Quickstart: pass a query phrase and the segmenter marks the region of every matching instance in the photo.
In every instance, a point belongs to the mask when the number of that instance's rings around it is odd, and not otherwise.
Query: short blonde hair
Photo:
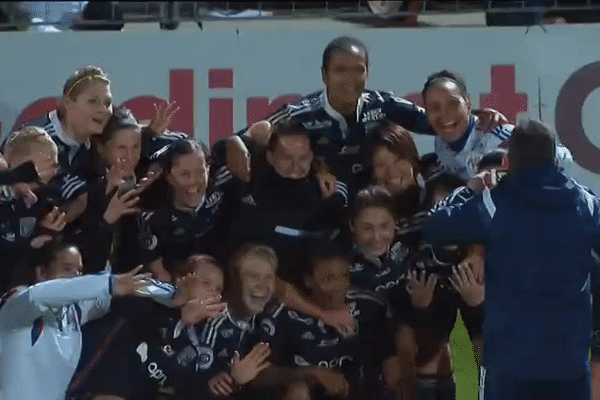
[[[10,160],[16,156],[25,156],[30,155],[32,145],[37,144],[51,146],[55,153],[57,150],[57,146],[47,132],[43,128],[37,127],[27,127],[17,131],[13,132],[9,137],[5,146],[4,153],[6,160],[10,165]]]
[[[233,255],[230,260],[229,267],[230,276],[232,279],[239,278],[239,272],[241,268],[241,264],[244,259],[250,256],[253,256],[261,259],[273,266],[274,270],[277,270],[279,261],[276,253],[274,249],[266,245],[253,243],[248,243],[241,246]]]

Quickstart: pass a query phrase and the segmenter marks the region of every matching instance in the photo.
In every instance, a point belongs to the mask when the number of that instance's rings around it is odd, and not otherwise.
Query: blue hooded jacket
[[[485,283],[484,367],[516,378],[533,379],[574,379],[589,370],[589,351],[591,340],[591,307],[590,274],[595,267],[594,250],[600,249],[600,201],[586,189],[561,173],[556,166],[523,168],[506,177],[493,189],[458,202],[449,200],[434,209],[424,227],[425,239],[432,243],[443,244],[477,243],[486,245]]]

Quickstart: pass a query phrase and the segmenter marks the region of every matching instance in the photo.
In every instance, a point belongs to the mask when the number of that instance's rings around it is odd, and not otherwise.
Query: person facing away
[[[591,308],[590,275],[595,265],[594,255],[600,248],[600,201],[581,185],[564,175],[556,161],[556,134],[549,126],[537,121],[526,119],[515,128],[509,146],[509,173],[490,191],[491,175],[485,172],[479,175],[479,186],[482,192],[460,202],[442,202],[432,212],[424,227],[424,235],[428,241],[439,244],[462,243],[476,243],[485,245],[486,259],[485,275],[484,360],[484,399],[590,399],[589,350],[591,342]]]

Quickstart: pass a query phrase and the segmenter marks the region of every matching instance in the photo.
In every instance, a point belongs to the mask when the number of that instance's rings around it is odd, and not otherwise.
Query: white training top
[[[444,171],[457,175],[464,179],[468,179],[476,175],[479,162],[483,156],[497,148],[502,148],[507,149],[510,138],[514,129],[514,125],[508,124],[500,125],[488,132],[481,131],[477,125],[478,121],[477,117],[471,115],[467,129],[469,135],[463,148],[457,152],[451,149],[451,145],[446,142],[438,135],[435,139],[435,152]],[[563,145],[559,143],[557,145],[556,154],[559,166],[569,175],[570,169],[573,162],[573,158],[569,150]]]
[[[16,400],[64,400],[68,386],[78,364],[82,348],[81,325],[91,320],[102,317],[109,311],[112,288],[112,278],[109,273],[98,275],[90,275],[66,279],[49,280],[29,287],[21,287],[8,293],[0,305],[0,340],[2,347],[0,354],[0,385],[5,399]],[[160,285],[144,293],[162,303],[168,303],[167,298],[172,298],[175,289],[169,285],[152,281]]]

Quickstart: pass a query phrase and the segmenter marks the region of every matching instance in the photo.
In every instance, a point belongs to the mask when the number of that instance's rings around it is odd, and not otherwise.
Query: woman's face
[[[141,132],[139,128],[130,127],[117,130],[107,142],[98,146],[99,151],[107,166],[120,166],[123,170],[125,176],[133,176],[135,168],[139,161],[141,153]]]
[[[113,111],[112,96],[109,83],[101,80],[90,80],[92,81],[79,83],[85,85],[84,89],[78,94],[74,100],[67,97],[64,101],[64,105],[66,113],[66,123],[70,126],[72,130],[83,136],[89,136],[102,133]]]
[[[196,208],[200,203],[205,194],[207,186],[209,168],[202,152],[195,152],[193,153],[179,156],[173,161],[173,165],[167,176],[167,180],[173,189],[176,204],[188,208]]]
[[[275,290],[276,274],[276,267],[263,258],[253,255],[247,255],[240,260],[239,272],[240,288],[239,296],[242,303],[248,314],[255,315],[263,311],[265,306],[271,299]]]
[[[460,89],[456,83],[450,80],[445,79],[441,81],[434,83],[425,93],[424,101],[429,123],[436,133],[446,142],[451,143],[460,139],[467,129],[471,112],[471,103],[469,99],[461,94]]]
[[[409,160],[401,158],[384,146],[376,147],[373,153],[373,177],[378,185],[383,186],[393,195],[401,194],[408,188],[416,183],[414,176],[412,165]]]
[[[378,257],[386,254],[394,238],[395,226],[394,216],[386,209],[379,207],[369,207],[360,211],[356,216],[352,224],[352,228],[355,244],[361,247],[369,257]]]
[[[368,69],[366,57],[363,51],[354,46],[350,46],[350,48],[335,52],[331,57],[328,65],[326,69],[322,71],[322,75],[323,81],[326,87],[329,100],[333,108],[338,108],[351,109],[357,105],[358,100],[361,96],[366,84]]]

